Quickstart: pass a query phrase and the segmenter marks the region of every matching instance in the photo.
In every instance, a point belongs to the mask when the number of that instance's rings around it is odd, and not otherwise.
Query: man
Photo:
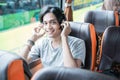
[[[63,66],[67,67],[80,68],[83,64],[84,66],[85,54],[86,52],[85,45],[84,41],[75,37],[69,36],[69,34],[71,31],[70,25],[66,20],[64,13],[60,8],[52,6],[48,5],[50,6],[47,6],[42,9],[41,8],[40,18],[40,22],[41,22],[40,26],[34,29],[35,33],[28,41],[28,45],[26,45],[24,50],[23,51],[23,56],[27,61],[29,63],[37,59],[39,59],[44,67],[55,66]],[[40,38],[45,34],[48,36],[43,39]],[[38,41],[38,43],[34,45],[34,43],[37,39]],[[41,33],[41,29],[45,30],[43,31],[45,32]]]
[[[103,4],[102,9],[105,10],[115,11],[120,10],[120,0],[104,0]]]

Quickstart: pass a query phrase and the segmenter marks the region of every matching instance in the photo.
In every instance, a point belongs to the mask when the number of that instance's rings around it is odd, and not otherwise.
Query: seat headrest
[[[48,67],[50,68],[45,68],[41,70],[36,73],[35,74],[32,78],[31,80],[119,80],[113,77],[102,74],[101,73],[93,72],[89,70],[80,69],[76,68],[66,68],[62,67],[64,68],[60,67],[56,68],[52,67]]]
[[[117,25],[118,27],[119,22],[119,18],[117,13],[113,11],[106,11],[108,10],[104,11],[105,10],[99,11],[94,11],[96,10],[92,11],[88,11],[85,16],[84,18],[84,22],[93,24],[95,28],[97,33],[103,33],[105,29],[109,26],[113,25]]]
[[[89,28],[90,24],[89,23],[85,23],[75,22],[69,22],[70,24],[71,30],[72,30],[70,34],[70,35],[75,37],[82,38],[84,40],[90,39],[90,35],[89,32],[90,34],[90,29]]]

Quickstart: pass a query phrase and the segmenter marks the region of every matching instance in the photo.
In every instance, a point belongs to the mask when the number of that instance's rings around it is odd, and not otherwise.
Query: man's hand
[[[33,34],[31,38],[30,39],[30,40],[35,41],[41,37],[45,34],[45,32],[43,28],[43,24],[39,24],[39,26],[34,28],[33,30]]]
[[[61,37],[66,37],[70,34],[71,30],[70,25],[68,21],[64,21],[61,25],[63,28],[62,32],[61,33]]]

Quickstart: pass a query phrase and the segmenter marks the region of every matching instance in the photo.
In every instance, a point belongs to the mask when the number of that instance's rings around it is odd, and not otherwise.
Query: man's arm
[[[80,67],[81,65],[81,60],[79,59],[74,59],[71,52],[68,42],[68,35],[71,31],[71,30],[70,26],[68,22],[64,22],[62,25],[63,27],[64,25],[64,27],[61,33],[62,44],[63,52],[63,56],[64,66],[69,67]]]
[[[34,33],[33,34],[28,40],[26,44],[21,52],[21,56],[29,63],[30,63],[31,59],[32,58],[28,57],[29,53],[30,52],[32,47],[38,39],[42,37],[45,33],[44,30],[41,34],[40,30],[41,31],[43,27],[43,24],[40,24],[39,27],[35,27],[34,29]]]
[[[69,67],[76,67],[74,68],[80,67],[82,62],[81,61],[80,59],[74,59],[71,52],[68,42],[67,37],[62,37],[62,42],[63,52],[63,56],[64,66]]]

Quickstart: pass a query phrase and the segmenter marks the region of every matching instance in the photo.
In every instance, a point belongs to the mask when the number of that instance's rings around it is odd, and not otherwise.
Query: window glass
[[[59,4],[59,0],[1,0],[0,3],[0,15],[8,14],[13,13],[22,12],[26,11],[35,10],[40,8],[45,5],[50,4],[58,6]]]
[[[20,52],[22,48],[25,44],[26,43],[26,39],[28,39],[32,33],[30,32],[32,32],[32,28],[36,26],[38,26],[39,22],[39,15],[41,8],[42,7],[47,5],[48,4],[54,5],[59,7],[60,5],[60,0],[0,0],[0,50],[5,50],[13,52],[20,53]]]
[[[83,22],[84,16],[87,11],[92,10],[100,10],[100,8],[103,2],[103,0],[73,0],[73,8],[72,6],[73,10],[73,20],[79,22]]]
[[[0,50],[6,50],[19,53],[20,48],[24,46],[24,44],[28,38],[30,34],[32,27],[36,26],[36,24],[40,23],[36,21],[40,20],[39,19],[39,14],[41,7],[46,6],[48,4],[54,5],[60,7],[60,2],[66,0],[0,0],[0,42],[1,40],[0,46]],[[82,22],[84,18],[85,12],[86,12],[90,10],[95,10],[100,9],[98,8],[102,5],[102,1],[104,0],[72,0],[73,17],[74,21]],[[31,21],[35,21],[35,23],[31,23]],[[64,4],[63,7],[64,9]]]
[[[60,5],[59,4],[60,0],[42,0],[43,2],[42,1],[43,5],[43,6],[48,5],[54,5],[59,7]]]

